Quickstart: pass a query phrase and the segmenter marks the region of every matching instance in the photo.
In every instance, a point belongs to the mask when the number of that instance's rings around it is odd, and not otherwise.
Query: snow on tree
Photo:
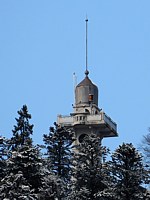
[[[15,174],[19,172],[17,171],[21,171],[22,172],[24,177],[28,182],[30,184],[32,189],[33,189],[37,192],[39,191],[39,187],[41,187],[41,177],[42,177],[41,173],[42,163],[42,159],[40,155],[40,151],[38,147],[34,146],[32,147],[25,146],[21,147],[12,152],[12,156],[9,158],[7,162],[9,167],[9,172]]]
[[[1,136],[0,137],[0,180],[5,176],[6,166],[7,152],[7,139]]]
[[[20,118],[16,118],[17,125],[14,125],[14,129],[12,130],[13,134],[13,137],[11,139],[11,145],[12,149],[17,149],[19,147],[24,146],[22,145],[32,146],[32,141],[31,136],[33,133],[33,124],[30,124],[29,121],[31,118],[31,114],[28,113],[28,109],[26,105],[23,105],[22,109],[18,111],[19,117]]]
[[[16,118],[17,123],[14,127],[13,133],[13,137],[9,140],[7,142],[7,156],[6,163],[5,176],[2,181],[1,179],[0,186],[0,191],[3,191],[3,187],[5,182],[5,191],[8,191],[8,194],[16,193],[16,188],[13,187],[14,184],[16,179],[13,177],[18,177],[18,173],[23,175],[19,176],[20,177],[22,177],[23,182],[24,182],[28,183],[24,186],[25,185],[19,186],[25,188],[26,186],[27,185],[34,194],[37,195],[41,186],[41,178],[42,174],[41,173],[42,163],[43,163],[39,147],[32,144],[32,140],[31,136],[33,132],[33,125],[30,125],[29,120],[31,116],[28,112],[27,106],[25,104],[19,112],[18,110],[19,118]],[[24,190],[21,191],[26,193],[21,194],[26,196],[28,191]],[[10,178],[11,180],[10,184],[7,184],[7,180],[9,180]],[[14,200],[16,198],[14,195]],[[18,183],[21,184],[22,182]]]
[[[112,155],[112,161],[110,161],[110,167],[111,173],[113,177],[113,185],[111,189],[112,195],[113,195],[115,200],[136,200],[146,199],[144,198],[146,190],[142,186],[142,184],[144,184],[146,180],[148,175],[146,170],[144,168],[141,154],[137,151],[131,143],[130,144],[126,144],[124,143],[118,147]]]
[[[19,172],[15,174],[13,173],[11,173],[7,175],[1,180],[0,195],[0,199],[18,200],[34,200],[38,199],[38,195],[35,194],[33,189],[31,189],[31,187],[28,183],[26,179],[24,177],[22,172],[21,171],[17,171]]]
[[[142,150],[144,157],[145,167],[149,172],[150,175],[150,127],[149,129],[149,133],[143,136],[143,138],[142,142],[140,146],[140,150]],[[150,186],[150,177],[149,179],[149,188]]]
[[[104,157],[107,155],[108,151],[106,148],[101,146],[100,143],[99,139],[96,134],[92,134],[84,137],[83,142],[76,146],[73,159],[73,164],[74,170],[72,180],[72,191],[69,197],[68,198],[69,200],[88,199],[92,200],[96,199],[100,199],[100,197],[98,197],[99,192],[103,191],[104,189],[108,187],[108,179],[109,179],[107,170],[107,166],[103,164],[102,159]]]
[[[48,135],[46,134],[44,134],[43,139],[45,143],[47,151],[47,163],[48,169],[54,173],[56,177],[58,177],[59,182],[62,182],[62,191],[65,191],[64,194],[61,192],[58,193],[58,199],[65,198],[63,197],[67,195],[68,187],[70,182],[71,176],[71,157],[72,149],[71,151],[73,140],[74,142],[74,132],[71,130],[67,129],[63,127],[59,127],[55,122],[54,125],[56,127],[50,127],[50,131]],[[59,186],[60,188],[60,183]]]
[[[36,192],[40,186],[40,169],[42,165],[42,160],[39,147],[32,144],[32,140],[31,136],[33,132],[33,125],[28,122],[31,118],[31,114],[28,113],[28,110],[26,105],[25,104],[19,112],[18,110],[19,118],[17,119],[16,117],[17,125],[14,126],[13,135],[13,136],[10,141],[11,156],[9,159],[10,166],[12,166],[10,172],[17,173],[18,171],[22,171],[23,175],[31,186]]]
[[[48,171],[43,173],[45,174],[44,175],[42,181],[42,187],[40,189],[39,196],[39,200],[54,200],[61,199],[62,196],[64,196],[65,192],[63,189],[63,181],[56,175]]]

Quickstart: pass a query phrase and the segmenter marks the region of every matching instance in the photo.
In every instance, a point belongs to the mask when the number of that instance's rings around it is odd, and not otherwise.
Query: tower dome
[[[73,128],[75,135],[76,139],[74,144],[77,144],[82,143],[83,139],[86,135],[90,135],[92,133],[96,134],[99,138],[101,140],[105,137],[116,137],[117,135],[117,124],[107,115],[98,106],[98,87],[94,84],[92,82],[89,77],[88,65],[87,58],[87,25],[88,19],[86,19],[86,65],[85,78],[76,86],[75,91],[75,104],[73,105],[74,111],[68,116],[58,115],[57,123],[60,127],[64,127]],[[75,147],[74,150],[76,150]]]
[[[84,79],[76,86],[75,93],[75,102],[76,106],[79,106],[84,104],[86,105],[91,103],[92,104],[96,104],[94,105],[98,106],[98,90],[97,86],[93,84],[91,80],[90,80],[88,76],[89,73],[86,69],[85,75],[86,75]]]

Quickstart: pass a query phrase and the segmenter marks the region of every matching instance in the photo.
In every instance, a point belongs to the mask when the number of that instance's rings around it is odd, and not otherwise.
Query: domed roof
[[[93,97],[92,103],[96,104],[98,107],[98,90],[97,86],[93,84],[91,80],[90,80],[88,76],[89,72],[87,70],[85,73],[86,76],[76,87],[75,93],[76,105],[81,104],[89,104],[89,95],[92,95]]]
[[[97,86],[93,84],[91,80],[90,80],[88,76],[89,72],[87,71],[85,72],[86,76],[76,87],[84,86],[88,86],[88,85],[97,87]]]
[[[91,80],[90,80],[88,76],[87,76],[75,87],[85,86],[90,85],[94,85]]]

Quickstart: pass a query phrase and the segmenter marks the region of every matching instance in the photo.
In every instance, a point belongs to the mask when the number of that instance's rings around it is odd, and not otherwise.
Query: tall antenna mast
[[[85,74],[87,77],[89,73],[88,70],[88,21],[87,16],[85,22],[86,20],[86,69]]]

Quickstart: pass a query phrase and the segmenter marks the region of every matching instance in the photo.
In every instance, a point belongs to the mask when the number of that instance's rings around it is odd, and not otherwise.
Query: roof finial
[[[86,23],[86,69],[85,74],[87,77],[89,73],[88,68],[88,42],[87,44],[88,40],[87,35],[88,37],[87,33],[88,35],[88,19],[86,15],[86,21],[85,19]]]

